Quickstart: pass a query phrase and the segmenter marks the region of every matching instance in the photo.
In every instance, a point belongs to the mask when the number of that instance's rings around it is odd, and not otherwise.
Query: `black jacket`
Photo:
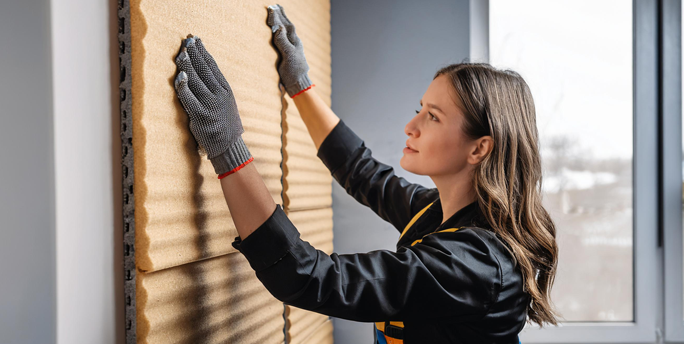
[[[484,220],[476,201],[461,209],[442,224],[442,210],[437,189],[414,184],[394,174],[393,168],[374,159],[362,140],[341,121],[320,145],[318,155],[338,183],[352,196],[391,224],[401,233],[413,217],[430,203],[435,202],[411,227],[397,244],[397,251],[380,250],[356,254],[326,254],[300,239],[300,235],[279,204],[265,222],[244,240],[236,236],[233,246],[244,254],[260,280],[273,296],[284,303],[330,316],[362,322],[404,321],[404,343],[518,343],[517,335],[525,324],[529,295],[524,293],[521,272],[513,267],[513,262],[503,245]],[[431,234],[412,247],[412,242],[436,230],[466,226],[458,231]]]

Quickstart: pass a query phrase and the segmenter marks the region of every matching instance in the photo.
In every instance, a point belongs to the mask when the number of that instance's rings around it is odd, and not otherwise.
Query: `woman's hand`
[[[295,33],[295,27],[286,16],[281,5],[268,6],[268,13],[267,24],[271,27],[273,34],[273,41],[279,52],[281,57],[281,61],[278,66],[278,71],[283,85],[291,98],[314,86],[308,76],[309,67],[304,54],[302,42]]]
[[[174,83],[178,98],[189,116],[189,128],[198,144],[206,153],[220,179],[236,171],[253,160],[241,136],[244,131],[232,91],[213,58],[205,49],[199,37],[188,35],[187,39],[183,40],[181,51],[175,61],[179,71]]]

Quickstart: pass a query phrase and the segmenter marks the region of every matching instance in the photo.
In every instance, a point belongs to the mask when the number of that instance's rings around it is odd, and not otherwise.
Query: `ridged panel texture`
[[[197,145],[188,127],[188,118],[176,96],[173,83],[177,70],[174,60],[179,51],[182,40],[190,33],[200,37],[230,84],[236,99],[244,129],[243,138],[254,158],[254,162],[275,201],[281,205],[282,181],[282,104],[276,67],[277,53],[271,45],[272,32],[266,24],[268,2],[260,1],[229,1],[133,0],[131,4],[133,131],[135,178],[136,266],[143,271],[154,271],[236,251],[230,244],[237,234],[216,175],[210,161],[197,153]]]
[[[292,99],[285,97],[283,170],[284,176],[284,207],[288,215],[300,232],[302,239],[309,242],[316,248],[329,254],[333,253],[332,210],[332,177],[330,172],[317,156],[317,150],[299,113]],[[289,19],[295,25],[297,34],[303,42],[305,55],[310,68],[309,75],[315,85],[312,89],[331,107],[331,66],[330,23],[330,3],[313,0],[306,0],[282,4]],[[333,343],[332,326],[328,316],[286,305],[286,340],[287,344],[314,343]],[[330,331],[320,330],[324,324],[328,324]],[[312,18],[310,12],[320,13]]]
[[[284,193],[284,207],[290,211],[298,211],[310,209],[318,209],[332,206],[332,177],[330,172],[317,156],[317,151],[312,139],[292,99],[285,97],[287,102],[283,129],[284,133]],[[330,23],[330,3],[326,1],[308,0],[281,3],[287,15],[296,28],[296,32],[302,41],[306,58],[310,68],[309,75],[315,85],[313,89],[330,107],[331,103],[331,66]],[[319,15],[311,16],[312,12]]]
[[[301,343],[304,344],[333,344],[333,328],[332,321],[328,320],[314,330],[312,334],[308,337],[303,339]]]
[[[300,344],[307,343],[306,339],[313,335],[314,332],[321,326],[330,319],[328,316],[290,306],[286,306],[287,322],[287,344]]]
[[[326,208],[292,212],[286,211],[288,217],[301,234],[301,239],[308,242],[317,249],[330,254],[334,251],[332,243],[333,239],[332,222],[333,212],[331,206]]]
[[[263,287],[243,256],[230,245],[238,235],[211,163],[197,153],[197,146],[188,128],[188,118],[176,96],[173,85],[176,69],[174,61],[183,39],[190,33],[200,37],[230,84],[236,99],[245,131],[243,138],[255,159],[253,163],[263,178],[275,202],[281,204],[306,241],[328,253],[332,253],[332,176],[316,155],[317,151],[291,99],[278,86],[277,53],[271,42],[272,33],[266,22],[268,1],[229,1],[130,0],[132,124],[134,155],[135,234],[137,337],[139,343],[283,343],[290,332],[295,333],[293,341],[322,336],[319,342],[332,342],[332,331],[321,330],[329,317],[297,309],[286,329],[284,306]],[[330,2],[318,0],[280,1],[303,43],[316,91],[330,106],[331,87],[330,32]]]
[[[256,277],[254,272],[241,253],[234,253],[150,273],[138,273],[137,278],[137,291],[138,305],[142,305],[138,310],[137,336],[140,343],[283,343],[283,305],[268,292]]]

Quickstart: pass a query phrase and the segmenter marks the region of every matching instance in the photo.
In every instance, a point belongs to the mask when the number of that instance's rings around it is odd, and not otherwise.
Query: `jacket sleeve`
[[[373,157],[371,150],[364,145],[366,144],[341,120],[324,140],[319,148],[317,155],[330,171],[332,176],[346,191],[350,195],[362,204],[370,208],[384,220],[390,223],[401,233],[414,215],[438,197],[438,192],[436,188],[427,188],[419,184],[411,183],[405,179],[395,175],[393,167],[380,162]]]
[[[274,297],[286,304],[328,315],[355,321],[369,322],[390,320],[399,321],[449,318],[454,321],[479,319],[485,315],[496,300],[501,289],[502,273],[498,262],[486,243],[471,229],[465,228],[456,232],[431,234],[425,237],[422,242],[410,247],[402,247],[396,252],[381,250],[358,254],[328,255],[300,239],[300,234],[277,204],[274,213],[255,231],[242,241],[238,236],[232,244],[246,257],[258,278]]]

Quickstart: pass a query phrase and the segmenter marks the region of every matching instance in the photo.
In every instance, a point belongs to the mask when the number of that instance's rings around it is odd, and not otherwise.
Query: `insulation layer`
[[[138,305],[143,306],[138,309],[137,335],[140,343],[283,343],[283,305],[270,294],[256,277],[248,262],[240,252],[151,273],[139,273],[137,277]]]
[[[236,251],[230,244],[237,233],[225,202],[220,185],[211,163],[197,152],[197,145],[188,128],[188,118],[176,96],[172,81],[177,71],[174,59],[179,51],[182,40],[190,33],[200,37],[230,84],[236,99],[244,129],[243,138],[254,158],[254,163],[276,202],[282,205],[282,104],[276,67],[277,53],[270,43],[272,34],[266,23],[268,3],[261,1],[187,1],[135,0],[131,2],[133,130],[135,176],[136,266],[143,271],[154,271]]]
[[[281,343],[292,333],[293,342],[332,343],[332,326],[325,316],[302,310],[283,313],[283,304],[271,296],[258,280],[242,255],[231,246],[234,237],[238,236],[211,163],[197,152],[197,146],[188,128],[188,117],[175,95],[173,80],[177,71],[174,61],[182,40],[190,33],[200,37],[230,84],[236,99],[245,132],[242,137],[255,159],[253,163],[261,175],[275,202],[281,204],[302,234],[302,238],[328,254],[332,253],[331,174],[316,156],[316,149],[293,102],[278,86],[279,78],[276,67],[277,53],[271,42],[272,33],[266,22],[268,5],[276,4],[263,1],[228,1],[130,0],[131,118],[134,169],[135,231],[136,302],[137,340],[141,343]],[[330,106],[330,3],[326,0],[280,1],[303,43],[315,91]],[[288,328],[283,319],[290,315]]]
[[[284,162],[283,172],[285,176],[283,184],[284,190],[284,208],[292,212],[310,209],[318,209],[332,206],[332,175],[317,156],[317,151],[305,125],[292,99],[286,96],[284,131]],[[306,58],[310,68],[309,75],[315,85],[313,89],[323,100],[327,105],[331,107],[331,80],[330,5],[329,1],[305,0],[281,2],[289,19],[296,28],[296,32],[302,41]],[[312,17],[311,13],[318,13]]]
[[[307,241],[314,247],[330,255],[333,250],[333,241],[332,220],[333,212],[331,207],[326,208],[292,212],[286,212],[287,216],[300,233],[302,240]]]
[[[317,329],[329,320],[328,316],[308,311],[291,306],[288,305],[285,312],[287,317],[286,325],[287,331],[287,338],[286,340],[288,344],[300,344],[307,343],[307,339],[315,333]]]
[[[136,207],[136,265],[143,271],[162,269],[196,260],[234,252],[229,239],[238,236],[210,162],[196,153],[196,144],[188,128],[187,116],[176,98],[172,83],[176,70],[174,60],[182,40],[189,32],[200,36],[228,80],[235,95],[245,132],[243,138],[255,158],[255,163],[275,201],[291,211],[331,207],[332,178],[330,173],[316,156],[317,151],[292,100],[285,96],[286,110],[284,114],[276,67],[277,53],[271,42],[272,33],[265,23],[267,3],[258,1],[243,2],[235,1],[213,2],[147,1],[133,0],[131,4],[132,37],[133,140],[135,151],[135,196],[139,203]],[[330,105],[330,9],[328,1],[310,0],[290,3],[282,2],[302,41],[316,92]]]
[[[333,328],[332,321],[328,320],[315,329],[311,335],[304,339],[301,343],[306,344],[333,344]]]
[[[332,178],[329,171],[317,156],[317,151],[300,116],[293,104],[288,106],[286,112],[285,144],[284,157],[285,163],[283,168],[285,176],[284,181],[284,201],[287,209],[291,211],[301,211],[332,206]]]
[[[317,150],[299,113],[292,99],[286,96],[284,107],[284,140],[283,169],[284,207],[289,217],[301,233],[302,240],[308,241],[316,248],[329,254],[333,252],[332,211],[332,177],[329,171],[317,156]],[[302,0],[281,3],[288,17],[295,27],[297,34],[303,42],[305,55],[310,68],[309,75],[316,86],[312,89],[331,107],[330,5],[328,1]],[[287,344],[312,343],[332,343],[332,324],[327,316],[290,306],[285,306]],[[329,331],[319,329],[325,325],[329,327]]]

